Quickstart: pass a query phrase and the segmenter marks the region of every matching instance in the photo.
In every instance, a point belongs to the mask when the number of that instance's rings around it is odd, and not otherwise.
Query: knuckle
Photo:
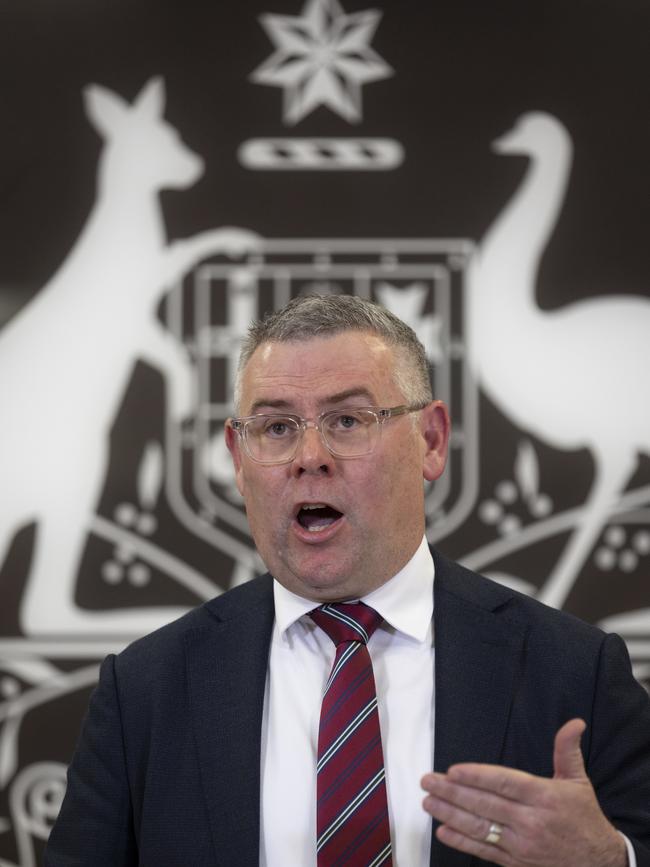
[[[486,817],[490,816],[493,811],[493,797],[488,794],[482,793],[477,796],[474,806],[477,813]]]
[[[472,826],[469,835],[478,841],[483,842],[489,831],[489,821],[479,816],[473,817]]]
[[[499,794],[504,797],[512,800],[521,801],[528,789],[532,778],[524,772],[511,769],[502,769],[505,771],[499,775],[496,780],[496,788]]]
[[[507,776],[503,776],[497,781],[497,785],[496,787],[498,794],[504,797],[509,798],[513,795],[513,789],[511,780]]]

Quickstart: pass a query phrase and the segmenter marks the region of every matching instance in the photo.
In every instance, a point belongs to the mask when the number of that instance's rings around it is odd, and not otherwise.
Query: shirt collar
[[[425,537],[413,556],[398,573],[374,591],[362,597],[362,601],[374,608],[392,628],[421,642],[425,640],[433,613],[434,563]],[[293,593],[274,579],[273,584],[276,624],[282,636],[297,621],[316,607],[317,603]]]

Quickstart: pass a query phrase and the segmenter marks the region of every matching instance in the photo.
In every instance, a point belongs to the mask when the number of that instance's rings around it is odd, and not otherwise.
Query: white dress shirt
[[[429,867],[432,819],[422,808],[423,793],[418,782],[423,774],[433,769],[435,699],[434,690],[433,594],[434,564],[425,538],[410,561],[395,577],[362,599],[385,618],[367,644],[375,676],[385,766],[388,806],[394,867]],[[314,602],[293,594],[274,580],[275,620],[271,642],[264,703],[261,745],[261,820],[260,867],[316,867],[316,770],[318,734],[322,694],[334,660],[335,646],[329,637],[306,615],[317,606]],[[628,856],[628,867],[638,867],[630,841],[624,835]]]
[[[434,708],[434,654],[432,626],[434,565],[425,539],[412,558],[395,577],[362,599],[385,618],[367,644],[375,676],[386,776],[388,806],[394,867],[429,867],[432,819],[422,809],[421,776],[433,768]],[[261,769],[261,867],[316,867],[316,763],[321,700],[335,654],[335,644],[306,614],[318,606],[312,601],[299,597],[274,581],[275,621],[270,650],[262,730]]]

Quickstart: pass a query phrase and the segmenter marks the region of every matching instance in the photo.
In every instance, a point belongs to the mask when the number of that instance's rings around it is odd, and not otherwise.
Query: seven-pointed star
[[[277,49],[271,57],[250,75],[255,83],[284,87],[284,121],[292,125],[320,105],[325,105],[350,122],[361,120],[361,85],[388,77],[394,72],[369,45],[382,15],[380,11],[370,10],[346,15],[337,0],[308,0],[300,16],[262,15],[260,21]]]

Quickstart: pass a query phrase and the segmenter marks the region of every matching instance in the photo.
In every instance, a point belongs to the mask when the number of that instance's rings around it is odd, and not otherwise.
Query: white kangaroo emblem
[[[109,432],[137,358],[161,368],[170,384],[168,403],[175,417],[186,415],[192,406],[191,367],[181,345],[159,324],[154,311],[165,290],[203,258],[219,252],[237,256],[257,245],[257,236],[237,228],[210,231],[167,245],[158,194],[164,188],[184,189],[195,183],[203,173],[202,159],[183,144],[174,128],[162,119],[165,97],[162,78],[151,79],[131,105],[104,87],[89,85],[84,91],[86,114],[105,141],[99,164],[97,201],[75,245],[52,280],[0,333],[0,404],[3,414],[0,456],[0,563],[16,531],[28,522],[37,521],[36,545],[19,615],[25,634],[131,635],[149,631],[183,612],[165,605],[129,611],[89,611],[78,608],[74,599],[77,572],[88,529],[107,470]]]

